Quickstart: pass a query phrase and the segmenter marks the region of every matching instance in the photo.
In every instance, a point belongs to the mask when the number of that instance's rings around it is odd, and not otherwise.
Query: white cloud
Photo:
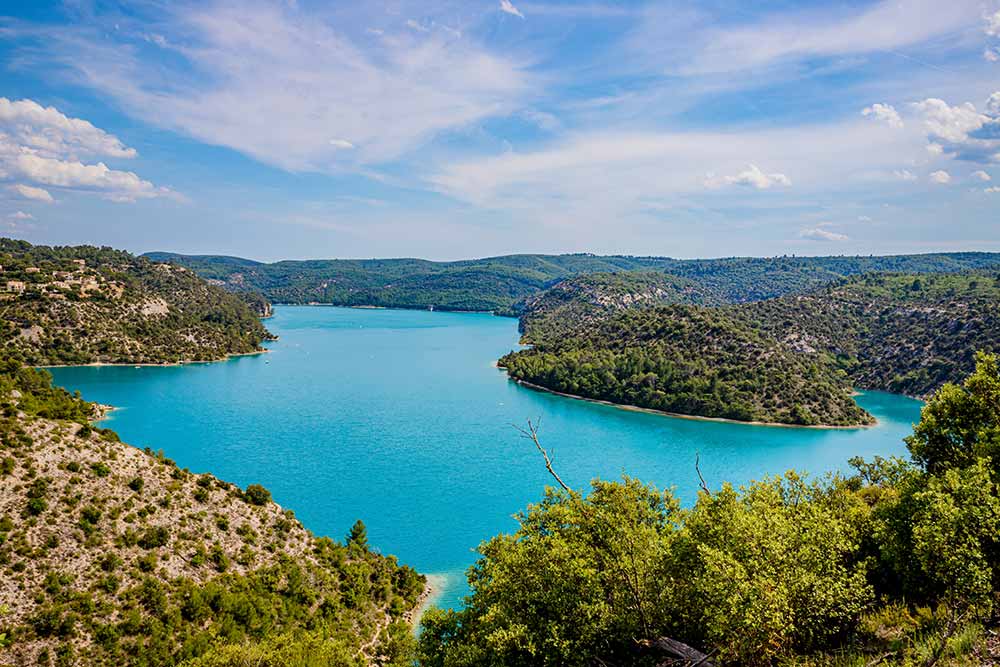
[[[876,103],[862,110],[862,115],[867,117],[870,116],[880,121],[887,123],[890,127],[897,128],[902,128],[904,124],[898,112],[892,105]]]
[[[21,184],[10,185],[10,189],[26,199],[50,203],[55,200],[48,191],[44,189]]]
[[[346,140],[342,139],[331,139],[329,142],[331,146],[337,149],[346,150],[354,149],[356,147],[352,143]]]
[[[951,182],[951,177],[949,173],[943,170],[939,170],[931,173],[929,177],[932,182],[936,184],[947,184]]]
[[[849,123],[739,132],[571,132],[537,150],[500,152],[488,157],[471,157],[442,164],[428,179],[440,193],[490,209],[506,211],[522,219],[551,221],[554,217],[594,225],[601,219],[649,216],[654,201],[656,210],[695,210],[702,217],[722,217],[720,205],[760,206],[757,184],[771,183],[768,206],[782,207],[794,197],[872,187],[870,183],[888,180],[900,164],[915,164],[923,153],[919,131],[886,132],[884,128],[859,117]],[[746,155],[753,155],[756,171],[745,163]],[[793,179],[795,188],[777,187]]]
[[[21,211],[17,211],[6,216],[11,219],[18,220],[29,220],[34,219],[34,216],[28,213]]]
[[[394,28],[376,23],[384,33],[375,40],[362,28],[352,33],[350,25],[374,25],[368,19],[380,16],[365,4],[293,10],[276,2],[150,3],[146,17],[162,34],[184,36],[168,40],[169,57],[132,48],[127,33],[114,33],[95,27],[45,31],[45,54],[76,81],[105,94],[132,116],[212,145],[226,146],[267,164],[291,171],[372,173],[371,167],[406,157],[441,134],[460,131],[487,118],[514,114],[532,92],[536,75],[527,72],[531,64],[505,54],[496,55],[471,38],[459,38],[431,15],[402,22]],[[346,150],[328,141],[332,137],[347,137],[357,150]]]
[[[986,17],[986,24],[985,31],[988,36],[1000,37],[1000,11],[998,11]]]
[[[991,180],[991,176],[986,172],[982,170],[977,170],[971,174],[972,178],[983,182],[987,182]]]
[[[942,11],[940,0],[880,0],[861,12],[834,5],[815,10],[776,12],[769,18],[750,25],[725,23],[723,28],[705,28],[697,21],[698,13],[684,24],[674,17],[684,14],[671,5],[653,8],[637,40],[648,44],[646,48],[688,74],[730,72],[763,67],[782,60],[823,56],[830,57],[890,51],[927,42],[933,39],[957,41],[956,35],[981,22],[980,0],[956,0],[948,4],[948,11]],[[675,48],[679,40],[695,43]]]
[[[987,47],[983,52],[983,59],[989,62],[996,62],[1000,61],[1000,49],[993,47]]]
[[[858,221],[863,222],[872,222],[873,219],[871,217],[864,215],[862,215],[858,217]]]
[[[175,194],[165,188],[158,188],[129,171],[112,170],[103,162],[88,164],[81,161],[83,156],[101,155],[113,158],[135,158],[136,151],[123,145],[118,139],[82,119],[70,118],[52,107],[45,108],[31,100],[10,101],[5,98],[0,99],[0,179],[24,181],[43,186],[96,191],[106,198],[116,201],[133,201],[137,199]],[[19,184],[13,187],[21,196],[42,201],[52,201],[51,195],[42,188]]]
[[[986,193],[991,194],[995,194],[1000,193],[1000,186],[994,186],[984,189],[985,194]]]
[[[914,173],[906,169],[902,169],[893,171],[893,176],[899,180],[906,181],[914,181],[918,178]]]
[[[968,102],[957,106],[951,106],[941,99],[929,98],[919,102],[913,103],[912,107],[923,116],[925,128],[931,136],[937,137],[951,143],[960,143],[966,141],[969,133],[980,128],[989,118],[978,112],[973,104]]]
[[[505,13],[513,15],[523,19],[525,18],[523,14],[514,6],[510,0],[500,0],[500,10]]]
[[[768,189],[774,186],[791,186],[791,180],[783,173],[765,173],[753,163],[747,169],[733,176],[717,176],[711,173],[706,177],[704,183],[706,187],[715,188],[727,185],[735,185],[752,187],[758,189]]]
[[[849,236],[826,229],[831,223],[820,223],[814,227],[801,229],[799,233],[800,238],[816,241],[829,242],[841,242],[849,240]]]
[[[134,158],[137,154],[134,149],[124,146],[119,139],[94,126],[86,120],[68,117],[53,107],[43,107],[31,99],[13,101],[0,96],[0,130],[16,143],[48,156],[67,155],[76,157],[88,155],[121,158]]]
[[[942,155],[944,151],[944,147],[940,144],[935,142],[932,142],[927,144],[926,148],[927,152],[933,155]]]

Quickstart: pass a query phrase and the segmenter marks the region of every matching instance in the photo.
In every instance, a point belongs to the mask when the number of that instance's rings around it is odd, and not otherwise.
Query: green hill
[[[188,267],[206,279],[234,291],[259,291],[275,303],[319,303],[348,306],[364,305],[409,308],[434,308],[448,310],[487,310],[514,315],[520,314],[521,301],[566,278],[593,273],[619,273],[629,271],[659,271],[692,281],[715,300],[738,302],[758,300],[811,289],[845,276],[873,271],[952,272],[1000,265],[999,253],[948,253],[875,257],[792,257],[685,260],[661,257],[571,255],[515,255],[450,262],[435,262],[417,259],[315,260],[266,263],[225,256],[192,256],[169,253],[150,253],[145,256],[156,262],[169,262]]]
[[[152,261],[108,248],[34,246],[22,241],[0,239],[0,345],[34,365],[93,363],[155,363],[214,360],[230,355],[260,351],[262,342],[270,336],[249,303],[262,315],[266,312],[265,300],[247,301],[208,283],[184,267]]]
[[[422,575],[368,549],[363,524],[357,523],[344,543],[313,536],[259,484],[242,489],[208,475],[192,474],[162,456],[121,444],[114,432],[88,426],[95,407],[49,384],[48,374],[0,356],[0,590],[0,664],[168,666],[194,659],[196,665],[409,665],[412,652],[410,621],[426,584]]]
[[[565,282],[534,302],[536,308],[522,315],[524,339],[535,347],[506,355],[500,362],[514,380],[573,395],[689,415],[794,424],[848,425],[869,423],[870,418],[850,400],[851,388],[879,389],[921,396],[972,371],[975,350],[996,350],[1000,345],[1000,274],[969,274],[876,274],[853,277],[803,295],[790,295],[764,301],[717,307],[686,305],[641,307],[646,303],[670,300],[711,300],[702,291],[679,289],[650,292],[650,287],[674,282],[602,278],[595,283],[591,277]],[[641,290],[633,298],[621,292],[633,288]]]

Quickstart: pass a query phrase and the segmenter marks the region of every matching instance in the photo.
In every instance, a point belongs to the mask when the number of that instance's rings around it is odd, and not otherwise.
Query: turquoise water
[[[447,577],[442,604],[455,604],[465,589],[463,574],[480,540],[515,527],[511,515],[539,497],[550,480],[533,445],[520,437],[511,424],[541,418],[541,437],[564,481],[579,488],[595,477],[619,478],[624,472],[664,487],[673,485],[686,503],[696,494],[695,452],[700,452],[702,472],[711,487],[725,480],[741,482],[791,468],[815,472],[845,468],[849,456],[905,453],[901,439],[919,417],[920,402],[890,394],[868,393],[857,399],[881,421],[876,428],[849,430],[792,429],[685,420],[614,408],[529,390],[512,383],[492,363],[517,344],[516,320],[485,315],[309,307],[280,307],[266,325],[280,337],[269,354],[181,367],[87,367],[52,369],[58,385],[80,390],[87,399],[119,406],[108,422],[130,444],[160,449],[183,466],[240,484],[263,483],[315,533],[341,538],[358,517],[367,523],[370,543],[424,572]]]

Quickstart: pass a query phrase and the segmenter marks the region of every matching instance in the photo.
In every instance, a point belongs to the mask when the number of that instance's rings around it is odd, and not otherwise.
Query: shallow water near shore
[[[83,393],[84,398],[118,407],[104,423],[131,445],[161,449],[180,466],[240,484],[262,483],[314,533],[340,539],[358,517],[366,522],[370,544],[423,572],[441,576],[440,606],[458,606],[465,591],[464,570],[475,560],[474,548],[487,537],[517,527],[511,515],[539,498],[550,479],[535,449],[513,427],[529,418],[541,420],[540,436],[563,480],[578,488],[596,477],[615,479],[627,474],[662,487],[674,486],[683,503],[693,502],[699,484],[694,465],[696,451],[707,483],[715,488],[724,480],[740,483],[791,468],[816,474],[846,468],[850,456],[904,455],[903,438],[919,418],[920,401],[876,391],[860,394],[856,400],[879,419],[878,426],[851,430],[793,429],[680,419],[612,407],[531,390],[509,381],[492,363],[518,344],[517,321],[484,314],[280,306],[265,325],[280,337],[268,354],[235,358],[225,362],[164,367],[80,367],[51,369],[57,384]]]

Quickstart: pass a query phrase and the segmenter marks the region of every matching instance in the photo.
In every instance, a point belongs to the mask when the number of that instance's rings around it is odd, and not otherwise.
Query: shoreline
[[[424,589],[419,596],[416,605],[405,616],[413,632],[418,633],[420,626],[420,622],[423,616],[441,597],[445,587],[446,579],[445,575],[437,574],[427,574]]]
[[[253,352],[237,353],[230,354],[218,359],[206,360],[183,360],[175,362],[163,362],[157,363],[145,362],[141,363],[113,362],[92,362],[80,364],[69,364],[35,365],[34,368],[44,369],[55,368],[109,367],[172,367],[197,364],[208,364],[224,362],[237,357],[254,356],[270,352],[270,349],[262,349]]]
[[[785,428],[834,430],[852,430],[872,428],[879,425],[878,419],[873,416],[874,422],[870,424],[853,425],[849,426],[837,425],[811,425],[789,424],[777,422],[749,421],[736,420],[727,418],[692,415],[671,412],[631,405],[614,403],[609,401],[570,394],[554,390],[525,381],[512,378],[508,375],[509,380],[527,388],[564,397],[598,404],[630,411],[643,412],[656,415],[679,419],[725,423],[740,425]],[[506,370],[499,366],[495,366],[500,370]]]
[[[294,303],[274,302],[273,307],[315,307],[338,308],[372,310],[422,311],[440,313],[469,314],[485,314],[508,319],[518,319],[517,316],[508,315],[491,310],[466,310],[420,306],[392,306],[370,305],[351,305],[324,303],[320,302]]]

